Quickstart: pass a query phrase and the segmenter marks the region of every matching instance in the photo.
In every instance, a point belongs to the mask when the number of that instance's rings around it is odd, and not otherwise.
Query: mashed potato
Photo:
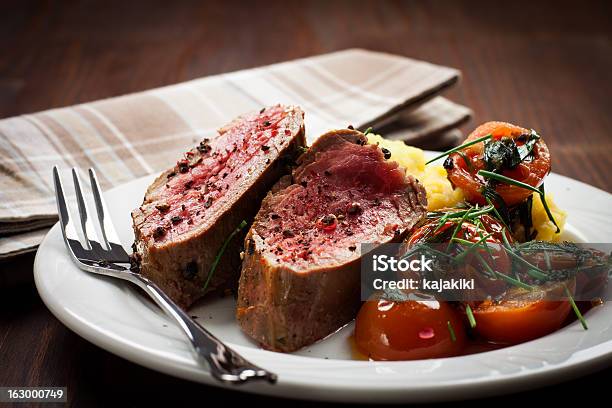
[[[408,171],[406,172],[412,175],[418,179],[426,189],[428,206],[429,211],[437,210],[441,208],[450,207],[454,207],[465,199],[460,189],[453,189],[447,178],[447,172],[441,165],[425,165],[426,160],[423,150],[410,146],[405,145],[402,141],[395,141],[387,140],[378,135],[370,134],[368,136],[369,143],[373,144],[377,143],[391,152],[391,159],[397,162]]]
[[[559,208],[554,202],[551,194],[547,193],[546,196],[546,201],[553,216],[561,231],[558,235],[556,232],[556,228],[553,223],[549,220],[538,194],[534,193],[532,203],[532,220],[534,227],[537,231],[537,235],[535,239],[555,242],[560,240],[561,232],[563,232],[567,216],[566,212]]]
[[[422,183],[426,190],[429,211],[436,210],[447,207],[453,207],[465,200],[461,189],[453,189],[447,178],[447,171],[440,165],[425,165],[426,160],[423,150],[410,146],[405,145],[402,141],[387,140],[376,134],[369,134],[368,139],[370,144],[378,144],[391,152],[391,159],[397,162]],[[558,241],[561,234],[555,234],[556,228],[549,220],[538,195],[534,193],[532,211],[532,218],[534,227],[537,231],[536,239],[548,241]],[[552,213],[559,226],[563,230],[567,213],[557,207],[550,194],[546,194],[547,202]]]

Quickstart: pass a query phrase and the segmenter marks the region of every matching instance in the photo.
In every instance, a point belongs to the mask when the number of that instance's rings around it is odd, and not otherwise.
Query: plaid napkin
[[[156,89],[114,98],[0,120],[0,259],[34,250],[57,218],[52,183],[51,170],[54,164],[64,168],[77,167],[86,180],[86,168],[96,168],[103,190],[171,166],[186,149],[205,137],[215,137],[216,129],[242,113],[277,103],[300,105],[306,112],[306,126],[309,142],[327,130],[353,125],[359,128],[387,123],[394,120],[407,123],[408,129],[394,134],[394,138],[416,139],[450,130],[469,115],[469,110],[435,95],[458,81],[459,71],[452,69],[393,55],[354,49],[226,74],[217,75]]]

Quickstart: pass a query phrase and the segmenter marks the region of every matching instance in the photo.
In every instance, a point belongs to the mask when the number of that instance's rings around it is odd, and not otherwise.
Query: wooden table
[[[463,72],[463,82],[447,96],[474,109],[476,117],[463,128],[467,131],[485,120],[505,120],[537,129],[546,139],[553,154],[553,170],[612,192],[612,148],[610,102],[612,79],[611,7],[609,2],[559,2],[513,1],[504,8],[492,1],[443,2],[439,1],[401,2],[319,1],[269,2],[248,6],[240,1],[225,0],[218,3],[185,2],[170,6],[170,2],[86,2],[12,1],[0,3],[0,118],[137,91],[203,76],[352,47],[361,47],[404,55],[458,68]],[[213,397],[232,403],[270,403],[269,399],[224,391],[176,379],[136,366],[88,343],[64,327],[46,310],[31,283],[32,256],[25,256],[0,264],[0,269],[13,272],[0,275],[0,386],[68,386],[71,406],[107,406],[122,399],[143,404],[164,401],[195,402]],[[610,378],[611,369],[570,383],[504,398],[504,402],[522,403],[528,399],[582,394],[593,398],[598,392],[597,379]],[[499,400],[477,402],[486,405]]]

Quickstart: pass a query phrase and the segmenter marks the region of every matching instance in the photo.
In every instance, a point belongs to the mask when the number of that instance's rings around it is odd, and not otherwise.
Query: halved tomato
[[[573,293],[575,286],[575,279],[565,282],[557,282],[544,284],[537,290],[533,291],[517,288],[510,289],[502,300],[497,302],[488,301],[471,306],[476,323],[475,332],[485,339],[496,343],[515,344],[538,338],[559,329],[566,319],[571,309],[570,300],[563,300],[566,286]]]
[[[460,354],[466,342],[466,336],[464,326],[459,313],[447,303],[426,295],[411,295],[421,297],[403,301],[393,301],[384,299],[370,300],[364,303],[357,317],[355,328],[355,341],[358,349],[373,360],[413,360],[454,356]]]
[[[461,188],[464,192],[468,201],[473,203],[486,204],[486,200],[482,193],[486,180],[477,174],[479,170],[485,169],[484,154],[484,141],[462,149],[460,153],[452,153],[445,163],[449,179],[454,186]],[[503,170],[501,174],[505,176],[537,188],[542,184],[545,177],[550,172],[551,164],[549,150],[541,137],[534,145],[532,156],[510,169]],[[504,122],[487,122],[474,130],[465,141],[466,143],[491,134],[493,140],[500,140],[504,138],[512,138],[518,147],[525,143],[525,137],[530,134],[530,130]],[[519,204],[534,192],[524,188],[502,183],[498,183],[495,187],[495,191],[500,195],[508,206]]]

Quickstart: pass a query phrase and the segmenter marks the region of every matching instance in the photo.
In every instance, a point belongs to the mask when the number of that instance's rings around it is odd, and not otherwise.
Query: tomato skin
[[[465,221],[461,224],[461,228],[457,232],[456,237],[475,243],[480,241],[482,237],[488,233],[493,234],[485,240],[490,250],[479,249],[478,252],[489,264],[494,269],[499,273],[508,274],[511,268],[511,261],[503,246],[502,240],[503,226],[496,220],[486,214],[480,217],[484,229],[478,228],[475,224]],[[452,231],[456,228],[457,224],[453,222],[448,221],[439,228],[437,221],[433,221],[422,226],[413,232],[406,242],[408,248],[418,243],[425,242],[434,235]],[[481,265],[469,255],[466,264],[472,263],[476,266]],[[512,239],[510,234],[506,232],[506,236],[511,243]]]
[[[401,302],[379,299],[365,302],[358,314],[355,327],[355,341],[359,350],[373,360],[412,360],[447,357],[459,355],[465,346],[466,338],[464,326],[459,313],[447,303],[435,300],[417,301],[410,300]],[[453,342],[448,325],[449,321],[456,338]]]
[[[477,171],[485,169],[483,158],[484,142],[463,148],[462,152],[469,164],[465,160],[460,154],[454,153],[449,156],[451,165],[447,166],[448,178],[454,186],[461,188],[464,191],[467,201],[483,205],[487,203],[482,194],[482,190],[485,185],[485,179],[477,175]],[[540,139],[534,146],[533,160],[520,163],[516,168],[503,171],[502,175],[506,176],[535,187],[539,187],[550,170],[551,166],[550,153],[544,141]],[[487,122],[474,130],[465,141],[466,143],[484,136],[491,134],[493,139],[500,139],[504,137],[508,137],[516,140],[520,135],[529,134],[530,130],[504,122]],[[516,205],[530,196],[533,192],[523,188],[502,183],[498,183],[494,190],[502,197],[508,206]]]
[[[537,300],[513,300],[512,294],[506,297],[510,300],[503,300],[497,304],[492,304],[488,302],[484,302],[472,308],[476,323],[475,332],[488,341],[511,345],[535,339],[558,330],[564,323],[571,310],[571,303],[567,300],[547,300],[546,297],[552,293],[556,293],[557,298],[561,298],[564,283],[557,283],[553,289],[542,289],[541,298]],[[576,283],[572,282],[567,286],[573,288]]]
[[[445,223],[445,224],[438,228],[438,224],[437,220],[423,225],[413,232],[410,236],[406,242],[408,247],[410,247],[416,244],[421,242],[425,242],[434,235],[441,234],[450,229],[455,227],[454,223],[449,221]]]

